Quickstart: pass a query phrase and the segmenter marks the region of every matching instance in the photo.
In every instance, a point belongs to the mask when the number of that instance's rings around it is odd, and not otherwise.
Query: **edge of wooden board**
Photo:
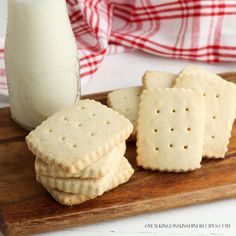
[[[70,217],[70,220],[66,219],[64,220],[65,216],[51,217],[45,218],[47,223],[43,222],[42,224],[42,219],[38,220],[26,221],[22,224],[22,226],[20,222],[17,225],[20,230],[17,228],[15,223],[11,225],[6,222],[4,224],[1,219],[0,224],[4,234],[9,235],[27,235],[32,233],[47,232],[59,230],[67,228],[76,227],[83,225],[99,222],[105,220],[109,220],[116,219],[122,217],[128,217],[140,214],[151,212],[158,212],[164,210],[170,209],[174,209],[186,206],[210,202],[218,200],[236,197],[236,183],[219,187],[194,191],[190,193],[178,194],[176,197],[175,195],[163,198],[163,197],[140,201],[137,208],[137,203],[125,204],[117,206],[107,208],[99,209],[84,216],[78,212],[71,214],[69,214],[65,217]],[[59,227],[57,223],[53,223],[59,220],[59,221],[63,222]],[[104,216],[104,210],[106,211],[106,215],[109,215],[109,217]],[[211,198],[213,194],[214,198]],[[93,217],[90,217],[92,213]],[[32,225],[34,226],[32,231]],[[227,195],[224,194],[227,192]]]

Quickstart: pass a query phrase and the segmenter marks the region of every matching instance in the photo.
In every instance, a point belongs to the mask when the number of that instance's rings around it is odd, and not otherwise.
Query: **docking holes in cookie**
[[[30,150],[41,159],[59,165],[68,171],[68,173],[73,174],[78,171],[82,170],[97,160],[102,158],[107,152],[112,150],[117,145],[125,140],[130,136],[133,127],[125,117],[104,105],[98,102],[91,100],[82,99],[69,107],[56,113],[40,125],[28,135],[26,140]]]
[[[234,121],[235,116],[236,92],[236,85],[223,79],[219,76],[203,68],[193,65],[188,65],[181,73],[181,75],[176,78],[175,88],[187,88],[192,89],[196,91],[201,94],[205,101],[205,124],[203,152],[203,156],[207,156],[209,158],[223,158],[228,148],[229,139],[231,135],[231,131]]]
[[[179,171],[187,171],[191,169],[199,168],[202,157],[204,122],[205,115],[204,110],[204,103],[205,99],[196,92],[189,89],[158,89],[156,90],[147,90],[143,93],[139,111],[138,126],[138,140],[137,145],[138,149],[137,161],[145,168],[154,170]],[[198,127],[193,131],[194,127]]]

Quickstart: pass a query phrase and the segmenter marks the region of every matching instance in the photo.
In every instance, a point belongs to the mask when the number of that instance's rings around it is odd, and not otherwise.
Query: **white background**
[[[164,212],[145,214],[138,216],[103,222],[57,232],[42,234],[40,235],[76,235],[85,236],[112,235],[116,236],[121,235],[127,236],[160,235],[166,236],[175,235],[232,235],[236,235],[236,199],[223,200],[212,203],[203,204],[165,211]],[[142,75],[145,70],[160,70],[172,72],[177,72],[185,66],[188,62],[167,59],[158,57],[140,52],[131,52],[133,53],[119,54],[114,56],[110,56],[105,59],[95,76],[91,81],[82,81],[82,94],[92,93],[130,86],[140,85]],[[188,229],[149,229],[145,228],[145,224],[175,224],[179,223],[190,224],[211,224],[224,223],[231,224],[231,229],[196,229],[192,230]],[[5,33],[6,23],[6,0],[0,0],[0,45],[2,44]],[[216,72],[236,71],[236,63],[225,64],[209,65],[202,63],[198,63]],[[4,106],[8,105],[6,97],[0,97],[0,106]]]

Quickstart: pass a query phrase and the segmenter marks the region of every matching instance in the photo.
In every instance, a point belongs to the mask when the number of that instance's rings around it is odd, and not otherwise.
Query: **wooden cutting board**
[[[135,161],[136,152],[135,149],[135,143],[128,143],[126,156],[130,161],[135,169],[135,173],[132,177],[129,182],[120,186],[98,198],[86,202],[80,205],[71,207],[63,206],[54,201],[35,179],[34,166],[34,157],[27,149],[24,139],[27,133],[15,125],[10,116],[9,108],[0,109],[0,228],[5,234],[12,235],[22,235],[45,231],[51,231],[98,221],[143,213],[143,212],[158,211],[226,198],[236,197],[236,122],[234,125],[227,155],[225,159],[221,160],[204,160],[201,169],[188,173],[163,173],[144,170],[136,166]],[[104,103],[106,98],[106,93],[93,95],[88,96]],[[228,80],[236,82],[236,73],[227,73],[222,76]]]

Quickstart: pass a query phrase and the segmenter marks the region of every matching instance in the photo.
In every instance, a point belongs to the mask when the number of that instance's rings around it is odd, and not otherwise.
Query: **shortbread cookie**
[[[141,99],[137,127],[137,164],[147,169],[178,172],[183,171],[188,171],[200,168],[200,164],[202,157],[204,126],[204,99],[199,92],[189,89],[180,89],[173,88],[167,89],[144,90]]]
[[[111,185],[112,181],[116,180],[115,176],[122,170],[122,172],[132,174],[133,170],[126,158],[122,157],[120,165],[114,165],[109,172],[108,172],[106,176],[96,179],[91,179],[69,178],[58,178],[40,175],[36,172],[36,177],[38,181],[47,186],[65,192],[77,194],[81,194],[89,196],[101,195],[102,194],[109,189],[110,184]]]
[[[204,138],[203,155],[209,158],[223,158],[228,149],[227,147],[231,133],[232,127],[234,120],[236,108],[236,85],[223,79],[219,76],[206,70],[193,65],[189,65],[180,73],[176,80],[175,87],[180,88],[191,88],[200,92],[205,99],[206,105],[205,121],[206,120],[205,126],[206,126]]]
[[[105,176],[109,171],[112,166],[121,160],[122,159],[118,157],[122,157],[124,155],[126,147],[125,142],[123,142],[116,147],[112,149],[109,153],[92,164],[84,169],[74,174],[67,173],[64,169],[54,165],[49,165],[40,159],[36,157],[35,165],[35,169],[38,174],[47,176],[56,177],[66,178],[70,177],[91,178],[99,178]]]
[[[173,86],[176,75],[171,73],[162,72],[156,71],[146,71],[143,77],[143,81],[142,79],[143,85],[143,89],[148,89],[165,88],[170,88]]]
[[[96,195],[90,196],[79,194],[68,193],[55,189],[51,188],[47,186],[44,186],[54,199],[60,203],[66,205],[74,205],[79,204],[85,201],[96,198],[98,196]],[[133,174],[133,170],[126,159],[124,157],[122,163],[122,164],[117,172],[112,178],[108,186],[106,187],[108,187],[105,191],[105,192],[110,190],[128,181],[132,174]]]
[[[98,102],[91,100],[81,100],[65,109],[54,114],[40,125],[26,137],[28,148],[39,158],[48,164],[57,165],[69,172],[73,174],[83,169],[102,157],[120,143],[126,140],[132,132],[133,127],[129,120],[117,112]]]
[[[136,138],[136,123],[138,110],[139,100],[142,90],[142,88],[138,87],[129,87],[131,88],[126,88],[113,91],[108,94],[107,103],[110,107],[126,117],[126,118],[130,120],[134,127],[133,132],[130,138],[130,140],[135,140]]]
[[[80,204],[91,199],[97,198],[95,197],[97,196],[89,196],[91,197],[84,195],[80,194],[76,194],[68,193],[55,189],[51,188],[47,186],[44,186],[44,187],[50,194],[55,200],[61,204],[70,206]]]

